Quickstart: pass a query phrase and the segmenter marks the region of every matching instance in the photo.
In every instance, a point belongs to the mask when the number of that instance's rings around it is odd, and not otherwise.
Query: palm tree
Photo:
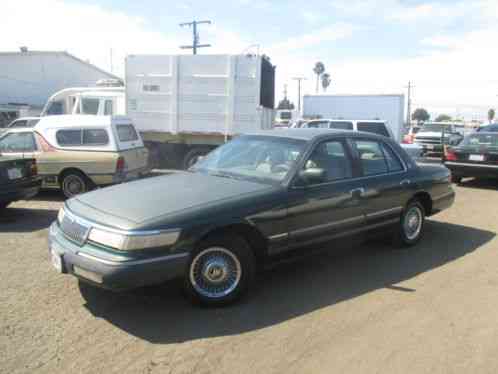
[[[495,116],[495,109],[491,109],[493,108],[489,109],[488,114],[488,119],[490,123],[492,122]]]
[[[323,63],[321,62],[317,62],[314,67],[313,70],[313,72],[317,75],[316,84],[316,93],[318,93],[319,89],[319,81],[320,77],[325,71],[325,67]]]
[[[323,73],[321,77],[321,81],[323,90],[325,93],[327,89],[331,83],[331,75],[328,73]]]

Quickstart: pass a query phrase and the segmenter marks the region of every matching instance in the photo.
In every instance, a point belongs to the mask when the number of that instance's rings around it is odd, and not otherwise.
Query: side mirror
[[[305,169],[300,171],[299,173],[299,177],[301,181],[302,181],[306,184],[315,184],[322,183],[326,181],[326,172],[324,169],[318,168],[308,168],[310,169]]]

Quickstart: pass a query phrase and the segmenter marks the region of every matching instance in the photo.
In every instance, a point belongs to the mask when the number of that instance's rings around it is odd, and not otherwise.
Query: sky
[[[406,93],[409,80],[413,84],[412,108],[425,107],[434,115],[443,113],[468,118],[485,118],[488,108],[498,108],[498,0],[306,0],[209,0],[141,0],[2,0],[2,21],[0,25],[0,51],[14,51],[25,45],[31,50],[63,50],[123,77],[124,57],[128,54],[176,54],[190,52],[179,49],[180,45],[191,43],[191,29],[179,27],[180,22],[209,19],[213,25],[201,25],[200,42],[212,44],[211,48],[202,49],[199,53],[220,54],[259,53],[268,55],[276,66],[276,99],[282,98],[285,84],[290,101],[297,102],[297,84],[293,77],[305,77],[303,93],[315,93],[315,77],[312,70],[316,61],[322,61],[333,79],[328,94],[369,94]]]

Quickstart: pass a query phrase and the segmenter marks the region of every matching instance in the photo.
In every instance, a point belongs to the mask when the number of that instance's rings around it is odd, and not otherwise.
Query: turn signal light
[[[125,167],[125,160],[123,156],[120,156],[117,161],[116,170],[117,173],[120,173],[124,171]]]
[[[448,150],[448,148],[445,152],[445,160],[448,161],[457,161],[457,157],[455,153],[451,150]]]

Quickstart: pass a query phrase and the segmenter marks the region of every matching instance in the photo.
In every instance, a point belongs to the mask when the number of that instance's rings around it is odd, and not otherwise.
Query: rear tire
[[[206,148],[194,148],[189,151],[186,154],[183,160],[183,170],[187,170],[197,162],[202,157],[208,154],[211,150],[212,149]]]
[[[411,200],[407,205],[401,214],[400,221],[396,230],[394,241],[395,245],[402,247],[409,247],[413,246],[419,242],[423,235],[425,224],[425,210],[422,204],[417,200]]]
[[[63,175],[60,185],[61,185],[61,189],[66,198],[71,198],[75,196],[86,192],[90,190],[92,186],[92,184],[88,178],[83,173],[76,171],[71,171]]]
[[[255,276],[255,261],[253,252],[247,242],[241,236],[226,234],[209,238],[201,242],[197,249],[192,254],[184,278],[184,289],[187,295],[193,303],[211,306],[222,306],[236,301],[246,293]]]

